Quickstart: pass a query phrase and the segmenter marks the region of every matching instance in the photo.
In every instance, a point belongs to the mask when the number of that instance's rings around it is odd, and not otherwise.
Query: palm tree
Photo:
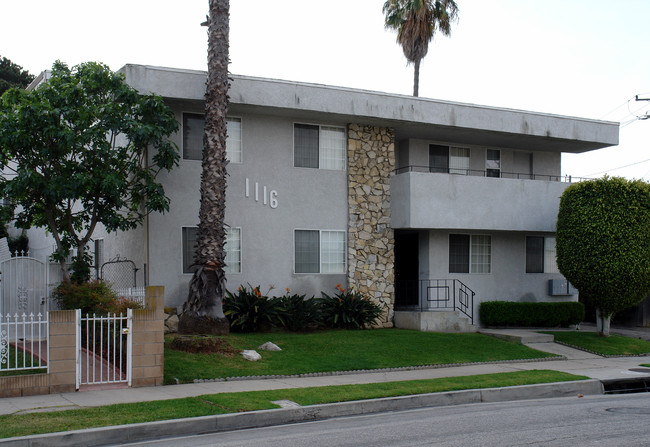
[[[414,63],[414,87],[413,96],[418,96],[419,84],[419,74],[420,62],[427,55],[429,42],[433,39],[436,30],[449,37],[451,30],[451,23],[457,19],[458,13],[458,8],[454,0],[386,0],[383,6],[383,12],[385,16],[385,27],[397,31],[397,43],[401,45],[408,63]]]
[[[229,53],[229,0],[209,0],[208,33],[208,72],[206,92],[205,126],[200,195],[199,227],[197,233],[197,248],[195,256],[196,269],[189,286],[189,292],[179,323],[179,332],[192,333],[209,333],[224,335],[229,333],[229,324],[223,312],[222,302],[225,295],[225,275],[224,271],[225,259],[225,235],[224,220],[226,200],[226,148],[229,77],[228,73]]]

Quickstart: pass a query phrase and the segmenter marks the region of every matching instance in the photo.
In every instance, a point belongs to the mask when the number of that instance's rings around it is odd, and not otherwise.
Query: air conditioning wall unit
[[[548,294],[552,296],[564,296],[577,295],[578,293],[577,289],[566,279],[552,279],[548,281],[549,290]]]

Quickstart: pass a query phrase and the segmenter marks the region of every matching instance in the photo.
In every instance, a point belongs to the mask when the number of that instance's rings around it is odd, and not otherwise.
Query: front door
[[[419,236],[417,232],[408,232],[395,230],[395,287],[396,307],[405,306],[417,306],[419,301],[418,297],[419,263]]]

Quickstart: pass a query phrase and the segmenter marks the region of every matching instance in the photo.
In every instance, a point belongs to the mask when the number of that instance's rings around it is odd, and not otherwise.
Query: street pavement
[[[305,375],[298,377],[284,377],[221,381],[139,388],[100,390],[0,399],[0,414],[15,414],[85,408],[105,405],[162,400],[222,393],[353,384],[362,384],[461,376],[540,369],[551,369],[596,379],[580,385],[573,383],[542,385],[480,391],[453,392],[437,396],[429,395],[421,400],[413,396],[375,400],[375,405],[366,401],[316,406],[304,413],[306,407],[285,409],[286,416],[282,416],[282,410],[267,410],[251,415],[230,415],[212,416],[232,428],[272,425],[272,421],[284,423],[345,415],[428,406],[560,396],[573,396],[602,393],[601,381],[650,377],[650,368],[641,368],[639,364],[650,363],[650,356],[620,357],[607,358],[554,343],[551,337],[528,330],[501,329],[480,331],[494,336],[518,340],[532,348],[562,356],[550,360],[497,362],[424,368],[377,370],[354,372]],[[71,438],[73,431],[63,435],[44,435],[43,445],[101,445],[99,440],[109,432],[126,434],[124,426],[111,428],[82,430],[77,444]],[[176,434],[179,430],[174,421],[135,425],[140,427],[131,429],[129,440],[146,438],[145,434],[154,431],[160,434],[167,430]],[[626,335],[650,339],[650,329],[627,329]],[[200,425],[216,426],[216,422],[195,418],[197,432],[214,430]],[[188,421],[179,426],[185,431],[192,430],[193,425]],[[583,326],[580,330],[596,330],[591,326]],[[15,440],[33,438],[30,442],[39,437],[15,438]],[[40,445],[15,443],[7,445]],[[7,440],[0,440],[0,445],[5,445]],[[616,328],[612,333],[621,333]]]

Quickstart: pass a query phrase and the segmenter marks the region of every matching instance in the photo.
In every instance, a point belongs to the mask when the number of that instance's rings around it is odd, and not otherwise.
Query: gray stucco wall
[[[242,273],[227,275],[227,288],[234,291],[241,284],[259,285],[264,293],[273,285],[272,294],[282,295],[288,286],[293,292],[319,295],[321,291],[332,292],[338,283],[346,284],[346,274],[294,274],[294,229],[346,231],[347,227],[347,172],[293,167],[293,118],[254,114],[244,111],[231,110],[230,116],[241,118],[243,154],[243,164],[230,163],[228,169],[226,224],[241,229]],[[170,212],[164,215],[151,215],[150,220],[150,283],[164,285],[166,289],[166,305],[179,306],[186,300],[187,286],[192,274],[182,274],[181,257],[182,249],[181,228],[197,226],[198,220],[201,161],[181,160],[179,168],[161,177],[171,201]],[[190,102],[176,106],[175,111],[180,122],[182,111],[202,114],[202,109]],[[272,189],[277,192],[278,207],[273,209],[268,202],[268,195]],[[173,137],[182,150],[181,132]],[[259,188],[259,202],[254,199],[255,182]],[[250,197],[245,196],[246,179],[249,179]],[[262,197],[263,187],[267,187],[267,205]],[[312,124],[333,124],[308,121]]]
[[[391,224],[393,228],[432,229],[440,228],[554,232],[556,223],[559,200],[568,183],[531,180],[503,179],[433,173],[409,172],[392,176],[391,180],[392,204]]]
[[[495,300],[541,302],[575,301],[578,295],[558,296],[548,296],[548,279],[564,279],[560,273],[526,273],[526,236],[549,236],[553,234],[534,232],[456,231],[433,230],[420,234],[420,258],[428,258],[428,265],[420,265],[420,279],[459,279],[476,293],[474,307],[475,316],[478,317],[479,302]],[[450,233],[459,234],[478,234],[491,236],[491,274],[461,274],[449,273],[449,237]]]

